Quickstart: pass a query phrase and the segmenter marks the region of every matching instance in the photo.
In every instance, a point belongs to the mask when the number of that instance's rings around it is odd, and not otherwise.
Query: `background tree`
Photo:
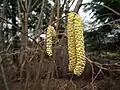
[[[92,23],[97,25],[98,24],[99,24],[97,28],[92,28],[94,29],[90,32],[86,32],[88,33],[88,39],[92,39],[92,38],[96,41],[93,41],[99,44],[97,45],[99,46],[95,46],[92,44],[90,44],[96,48],[96,50],[97,50],[101,48],[102,50],[102,48],[106,49],[104,48],[108,49],[106,48],[111,46],[108,44],[107,46],[107,43],[113,43],[116,47],[117,45],[117,47],[113,49],[117,50],[119,48],[116,48],[119,46],[117,42],[119,42],[119,40],[114,38],[118,38],[120,32],[119,31],[119,21],[120,23],[119,19],[120,15],[119,12],[120,14],[119,4],[120,6],[119,0],[93,0],[90,2],[93,2],[89,5],[86,5],[84,10],[86,11],[84,12],[91,11],[92,15],[91,19],[93,19]],[[110,35],[113,35],[111,38]],[[117,14],[115,13],[116,11],[117,13]],[[97,41],[97,40],[99,41],[98,43]],[[107,8],[105,7],[108,6]],[[112,8],[113,10],[110,9]],[[96,33],[98,34],[93,34]],[[112,37],[112,42],[111,40]],[[90,33],[92,34],[89,34]]]

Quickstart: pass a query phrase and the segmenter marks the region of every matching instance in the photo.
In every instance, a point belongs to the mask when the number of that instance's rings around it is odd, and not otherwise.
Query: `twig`
[[[62,6],[63,9],[66,3],[66,0],[64,0],[64,2]]]
[[[40,13],[39,15],[39,19],[37,25],[35,29],[35,32],[38,33],[38,29],[42,26],[40,26],[41,24],[43,12],[45,4],[45,1],[47,0],[43,0]]]
[[[19,0],[21,7],[23,10],[24,12],[25,10],[25,8],[22,2],[22,0]]]
[[[75,1],[76,0],[71,0],[72,2],[70,6],[68,7],[71,8]]]
[[[86,30],[86,31],[91,30],[92,30],[102,27],[106,25],[111,25],[111,24],[116,22],[119,21],[120,21],[120,19],[116,19],[118,20],[111,21],[107,23],[105,23],[102,25],[92,28]]]
[[[33,8],[38,2],[38,0],[35,0],[35,1],[31,7],[32,10]]]
[[[91,3],[87,3],[81,4],[81,6],[84,5],[88,5],[92,4],[99,5],[106,8],[107,9],[111,11],[117,15],[120,16],[120,13],[109,7],[107,5],[95,3],[93,2],[89,2]]]
[[[60,16],[60,0],[56,0],[58,1],[57,4],[57,18],[61,17]],[[57,34],[58,32],[59,24],[60,22],[59,21],[55,24],[57,24],[56,26]]]
[[[95,71],[94,73],[94,67],[92,63],[90,62],[89,62],[91,66],[92,70],[92,81],[94,77],[94,75]]]
[[[1,16],[0,17],[0,18],[7,22],[13,26],[20,32],[24,35],[26,35],[19,29],[20,28],[14,25],[14,24],[10,22],[6,19]],[[32,39],[34,43],[35,41],[35,44],[41,47],[36,41],[35,39],[27,35],[27,37],[31,39],[31,41]]]
[[[32,0],[29,0],[27,11],[28,12],[30,12]]]
[[[76,13],[78,12],[82,4],[83,0],[78,0],[74,10]]]
[[[0,63],[0,67],[1,67],[2,74],[4,81],[6,90],[9,90],[6,78],[4,71],[3,65]],[[0,55],[0,60],[1,58],[0,62],[1,60],[2,62],[2,57]]]
[[[57,0],[55,0],[55,3],[53,8],[52,9],[51,15],[49,19],[49,24],[51,24],[53,20],[54,15],[54,11],[57,4]]]
[[[13,26],[17,29],[20,29],[12,23],[8,21],[8,20],[1,16],[0,15],[0,19],[4,20],[5,21]]]
[[[93,83],[100,73],[101,72],[101,68],[100,68],[96,76],[93,78],[91,83]]]

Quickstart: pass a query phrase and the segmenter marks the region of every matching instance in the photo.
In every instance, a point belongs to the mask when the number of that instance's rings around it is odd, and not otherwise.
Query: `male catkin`
[[[77,59],[76,54],[76,50],[75,45],[76,47],[75,43],[76,43],[75,37],[74,26],[74,21],[73,23],[74,19],[74,14],[70,13],[68,14],[67,27],[67,31],[68,43],[68,47],[69,61],[69,71],[74,72],[74,70],[76,65]]]
[[[53,38],[54,36],[55,38],[56,34],[55,30],[53,26],[49,25],[47,31],[47,36],[46,43],[47,41],[46,47],[46,51],[49,56],[52,56],[53,52],[52,54],[52,50]]]
[[[78,16],[75,12],[71,12],[69,13],[68,14],[67,29],[68,41],[68,45],[69,61],[69,71],[73,71],[74,73],[75,74],[79,76],[80,75],[81,75],[84,70],[86,63],[85,56],[85,52],[84,47],[85,49],[84,43],[83,28],[84,30],[82,20],[80,16]]]

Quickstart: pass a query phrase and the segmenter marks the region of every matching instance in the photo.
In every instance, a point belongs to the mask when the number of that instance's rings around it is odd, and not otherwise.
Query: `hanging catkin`
[[[75,68],[77,60],[76,62],[77,59],[76,56],[75,40],[75,36],[74,27],[74,21],[73,23],[74,19],[74,14],[70,13],[68,15],[67,28],[67,32],[68,42],[68,46],[69,60],[69,71],[73,72]]]
[[[56,34],[55,30],[53,26],[49,25],[47,31],[47,38],[46,43],[47,41],[46,47],[46,51],[49,56],[52,56],[53,52],[52,54],[52,50],[53,38],[54,36],[55,38]]]
[[[74,73],[75,74],[79,76],[80,75],[81,75],[84,70],[86,62],[85,57],[85,52],[84,47],[85,49],[84,43],[83,28],[84,30],[82,20],[80,16],[78,16],[75,12],[71,12],[69,13],[68,14],[67,29],[68,41],[68,45],[69,61],[69,71],[73,71]]]

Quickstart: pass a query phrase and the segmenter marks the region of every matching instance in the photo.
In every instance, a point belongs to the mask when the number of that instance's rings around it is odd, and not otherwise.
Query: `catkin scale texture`
[[[84,30],[82,21],[81,17],[79,17],[76,13],[74,17],[74,24],[75,22],[74,26],[75,24],[74,28],[75,32],[76,46],[76,53],[77,61],[76,66],[74,70],[74,74],[79,75],[77,76],[81,75],[84,70],[86,63],[85,56],[85,52],[84,47],[85,49],[84,45],[84,41],[83,30],[83,28]]]
[[[76,13],[72,12],[68,14],[68,20],[67,31],[68,39],[68,46],[69,60],[69,71],[71,71],[71,68],[74,73],[75,74],[79,76],[80,75],[81,75],[84,70],[86,62],[85,58],[84,43],[83,29],[83,25],[81,17],[79,17]],[[71,45],[69,45],[69,44],[73,44]]]
[[[73,28],[74,30],[74,25],[73,27],[74,21],[73,23],[74,17],[73,19],[74,15],[72,14],[68,14],[67,28],[67,32],[68,42],[68,47],[69,61],[69,71],[73,72],[75,68],[77,60],[76,62],[76,56],[75,43],[75,38]]]
[[[47,41],[46,47],[46,51],[49,56],[52,56],[53,52],[52,54],[52,50],[53,38],[54,36],[55,38],[56,34],[55,30],[53,26],[49,25],[47,31],[47,36],[46,43]]]

